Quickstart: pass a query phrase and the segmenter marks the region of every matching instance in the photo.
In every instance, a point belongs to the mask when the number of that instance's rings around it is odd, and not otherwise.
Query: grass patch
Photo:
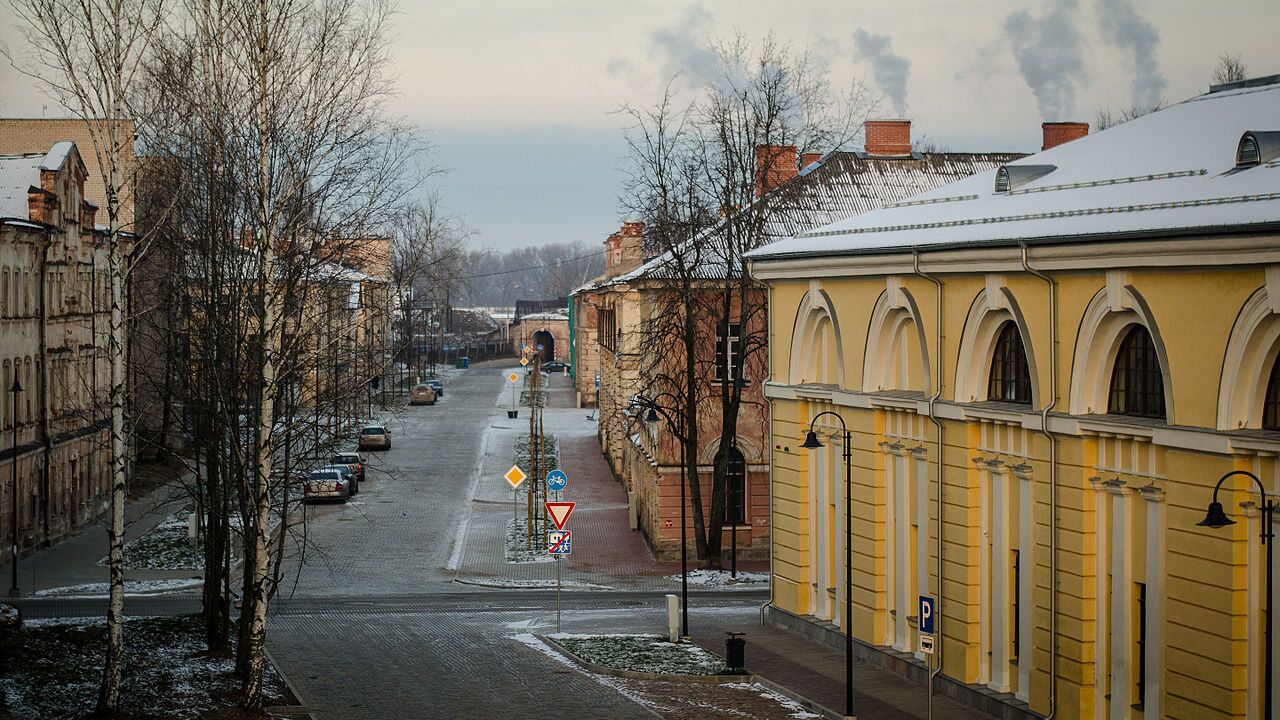
[[[203,545],[189,543],[187,537],[187,513],[182,512],[173,515],[141,536],[127,543],[124,548],[125,566],[130,569],[169,570],[200,570],[204,568]],[[109,558],[102,558],[98,564],[105,566],[109,564]]]
[[[630,635],[622,634],[582,635],[561,633],[548,636],[589,664],[622,670],[660,674],[702,676],[719,674],[727,670],[723,660],[700,647],[688,642],[673,643],[658,635]]]
[[[204,650],[203,626],[198,616],[126,619],[121,716],[131,718],[178,718],[228,717],[226,710],[235,708],[240,683],[234,675],[234,657],[209,656]],[[17,631],[0,635],[0,689],[3,693],[3,706],[16,718],[82,718],[94,710],[105,651],[106,626],[102,618],[36,621]],[[295,702],[277,672],[268,664],[264,681],[264,705],[291,704]]]

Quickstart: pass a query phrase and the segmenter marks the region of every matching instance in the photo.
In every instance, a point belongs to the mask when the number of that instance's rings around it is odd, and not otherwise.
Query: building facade
[[[0,409],[0,528],[5,557],[10,556],[11,510],[16,502],[21,552],[76,531],[97,519],[109,505],[108,353],[107,333],[110,311],[110,287],[106,251],[94,233],[96,206],[85,199],[86,167],[74,142],[58,142],[40,153],[0,155],[0,378],[4,391]],[[11,482],[14,462],[17,466],[17,488]],[[22,390],[12,392],[15,380]]]
[[[923,679],[926,669],[917,631],[918,596],[936,597],[941,691],[1005,713],[1076,718],[1260,718],[1264,700],[1265,578],[1259,493],[1248,478],[1231,477],[1216,496],[1236,524],[1219,531],[1199,526],[1221,477],[1236,469],[1256,474],[1270,498],[1280,486],[1280,175],[1280,84],[1225,88],[903,202],[778,243],[754,254],[753,273],[769,284],[773,547],[771,619],[832,641],[852,629],[861,655]],[[850,483],[842,459],[842,423],[852,433]],[[824,448],[801,448],[812,425]],[[845,569],[846,542],[854,555],[850,574]]]

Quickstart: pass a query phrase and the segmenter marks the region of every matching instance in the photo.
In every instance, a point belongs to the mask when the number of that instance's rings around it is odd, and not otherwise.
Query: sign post
[[[933,658],[935,651],[935,601],[933,597],[921,595],[919,601],[918,626],[919,651],[926,656],[928,675],[927,685],[928,689],[928,717],[932,719],[933,671]]]
[[[561,564],[564,556],[572,553],[572,533],[564,528],[577,503],[556,501],[544,503],[548,516],[556,527],[555,531],[547,530],[547,551],[556,558],[557,575],[556,598],[557,632],[560,632],[561,622],[561,607],[560,603],[561,585]],[[556,489],[557,495],[567,484],[567,475],[559,469],[549,472],[546,479],[548,488]]]

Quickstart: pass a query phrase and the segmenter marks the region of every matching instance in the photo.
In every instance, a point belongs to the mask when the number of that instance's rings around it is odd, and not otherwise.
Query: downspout
[[[1056,360],[1057,347],[1056,283],[1046,274],[1029,266],[1028,247],[1025,241],[1019,241],[1023,271],[1041,279],[1047,284],[1049,292],[1048,308],[1050,340],[1049,369],[1051,392],[1049,402],[1043,406],[1041,413],[1041,432],[1049,443],[1050,524],[1050,642],[1050,662],[1049,711],[1044,720],[1052,720],[1056,714],[1056,690],[1058,649],[1057,616],[1058,583],[1057,572],[1057,513],[1058,509],[1057,440],[1048,427],[1048,416],[1058,400]]]
[[[769,448],[770,457],[768,481],[769,491],[769,598],[760,608],[760,625],[765,625],[767,611],[774,601],[774,558],[775,554],[774,537],[775,520],[774,515],[774,497],[775,491],[773,470],[776,463],[776,449]],[[766,307],[766,330],[768,334],[766,346],[768,355],[769,380],[772,380],[773,358],[774,344],[769,311],[772,307],[773,286],[768,284],[768,295]],[[771,439],[775,437],[774,413],[771,400],[765,404],[768,409],[768,432],[767,437]],[[751,272],[750,260],[746,271]],[[762,386],[762,396],[764,391]]]
[[[43,449],[41,506],[45,546],[50,545],[50,487],[52,451],[50,432],[49,360],[48,351],[48,254],[53,242],[52,231],[46,231],[44,246],[40,249],[40,303],[39,344],[41,435]],[[14,462],[18,461],[15,455]]]
[[[929,399],[927,412],[929,420],[935,425],[937,437],[936,483],[937,487],[936,514],[937,591],[935,613],[936,636],[942,638],[944,617],[943,604],[943,568],[944,506],[943,502],[944,456],[944,426],[935,414],[935,406],[942,393],[943,367],[943,339],[943,289],[941,281],[934,276],[921,271],[919,261],[919,249],[912,249],[913,273],[933,283],[936,290],[936,355],[937,377],[932,395]],[[935,649],[937,665],[929,675],[929,690],[931,703],[935,677],[942,672],[943,664],[942,650],[944,643],[938,642]]]

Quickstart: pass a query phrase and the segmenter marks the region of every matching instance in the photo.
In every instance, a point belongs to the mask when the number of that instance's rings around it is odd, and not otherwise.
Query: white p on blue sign
[[[931,597],[923,595],[919,597],[919,632],[930,635],[934,634],[935,621],[934,617],[935,613],[935,600]]]

